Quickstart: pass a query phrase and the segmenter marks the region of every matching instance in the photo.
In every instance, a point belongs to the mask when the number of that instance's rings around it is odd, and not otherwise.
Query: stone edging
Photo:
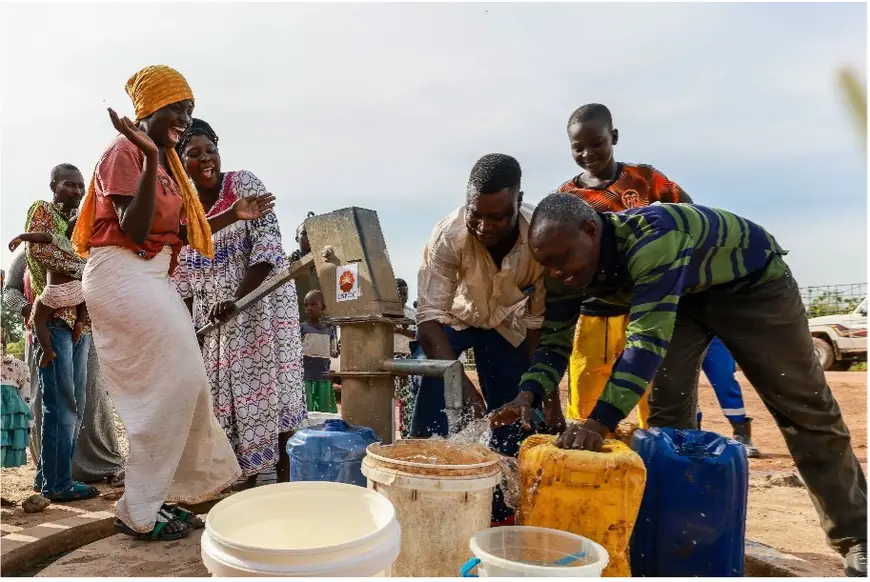
[[[0,540],[0,568],[5,576],[14,575],[37,565],[48,558],[65,553],[114,534],[114,513],[106,511],[94,511],[52,522],[48,522],[12,533],[4,534]]]
[[[746,539],[745,558],[745,575],[753,577],[817,577],[821,575],[816,569],[811,562],[790,554],[783,553],[769,546]]]

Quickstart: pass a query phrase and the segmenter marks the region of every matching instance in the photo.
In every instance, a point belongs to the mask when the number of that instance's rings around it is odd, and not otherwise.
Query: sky
[[[837,68],[847,65],[866,71],[866,6],[862,4],[285,4],[3,4],[0,8],[0,141],[2,264],[5,269],[12,258],[5,244],[23,228],[27,207],[37,199],[49,199],[49,169],[61,161],[78,165],[87,179],[114,134],[105,107],[133,114],[123,86],[131,74],[147,64],[167,64],[183,72],[196,94],[196,116],[208,121],[219,135],[224,170],[247,169],[258,175],[274,195],[287,253],[297,248],[292,235],[309,210],[319,213],[354,205],[377,210],[396,276],[407,279],[414,297],[421,253],[436,222],[462,203],[470,169],[479,156],[496,151],[516,156],[522,166],[525,200],[534,203],[578,172],[570,155],[565,126],[571,111],[587,102],[607,104],[621,135],[615,154],[620,161],[652,164],[681,186],[699,203],[732,211],[767,227],[790,253],[787,258],[801,286],[866,282],[867,236],[866,156],[859,134],[833,81]]]

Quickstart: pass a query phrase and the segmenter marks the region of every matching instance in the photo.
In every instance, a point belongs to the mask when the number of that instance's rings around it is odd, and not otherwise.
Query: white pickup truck
[[[812,336],[816,354],[824,370],[828,370],[836,368],[847,369],[854,362],[867,361],[867,299],[865,298],[852,313],[816,317],[809,319],[809,328]]]

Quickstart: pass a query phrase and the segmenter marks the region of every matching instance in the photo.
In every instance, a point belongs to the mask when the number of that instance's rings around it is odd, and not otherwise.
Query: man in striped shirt
[[[852,449],[849,433],[814,352],[804,308],[797,285],[782,257],[786,253],[764,228],[731,213],[700,206],[668,204],[628,210],[622,213],[599,213],[574,195],[558,193],[546,197],[534,212],[529,231],[531,252],[548,271],[545,320],[540,344],[521,383],[521,394],[500,414],[500,420],[518,416],[528,425],[533,403],[557,390],[571,353],[574,330],[584,295],[630,307],[626,345],[600,398],[585,423],[571,425],[557,440],[558,447],[599,450],[604,439],[634,407],[655,375],[656,381],[650,403],[650,425],[693,429],[697,421],[695,378],[704,352],[714,335],[724,342],[775,418],[811,495],[830,544],[846,557],[846,575],[866,575],[866,479]]]

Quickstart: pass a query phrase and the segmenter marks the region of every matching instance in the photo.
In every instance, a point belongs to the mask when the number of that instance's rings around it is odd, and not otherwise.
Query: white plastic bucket
[[[354,485],[336,483],[307,481],[273,484],[235,494],[221,501],[209,512],[201,542],[201,555],[204,565],[213,577],[265,576],[298,577],[362,577],[391,576],[391,567],[400,553],[401,530],[391,503],[382,495]]]
[[[599,577],[610,560],[606,549],[599,544],[576,534],[548,528],[521,526],[506,526],[483,530],[472,536],[469,546],[474,557],[462,567],[460,573],[462,577],[476,577],[471,572],[476,566],[479,577]]]
[[[368,481],[368,488],[382,494],[392,502],[402,529],[401,553],[394,565],[393,574],[398,577],[456,577],[456,565],[467,558],[469,540],[472,534],[490,526],[493,492],[500,478],[497,456],[485,448],[475,445],[458,446],[444,441],[407,440],[388,445],[373,444],[369,446],[361,468]]]

